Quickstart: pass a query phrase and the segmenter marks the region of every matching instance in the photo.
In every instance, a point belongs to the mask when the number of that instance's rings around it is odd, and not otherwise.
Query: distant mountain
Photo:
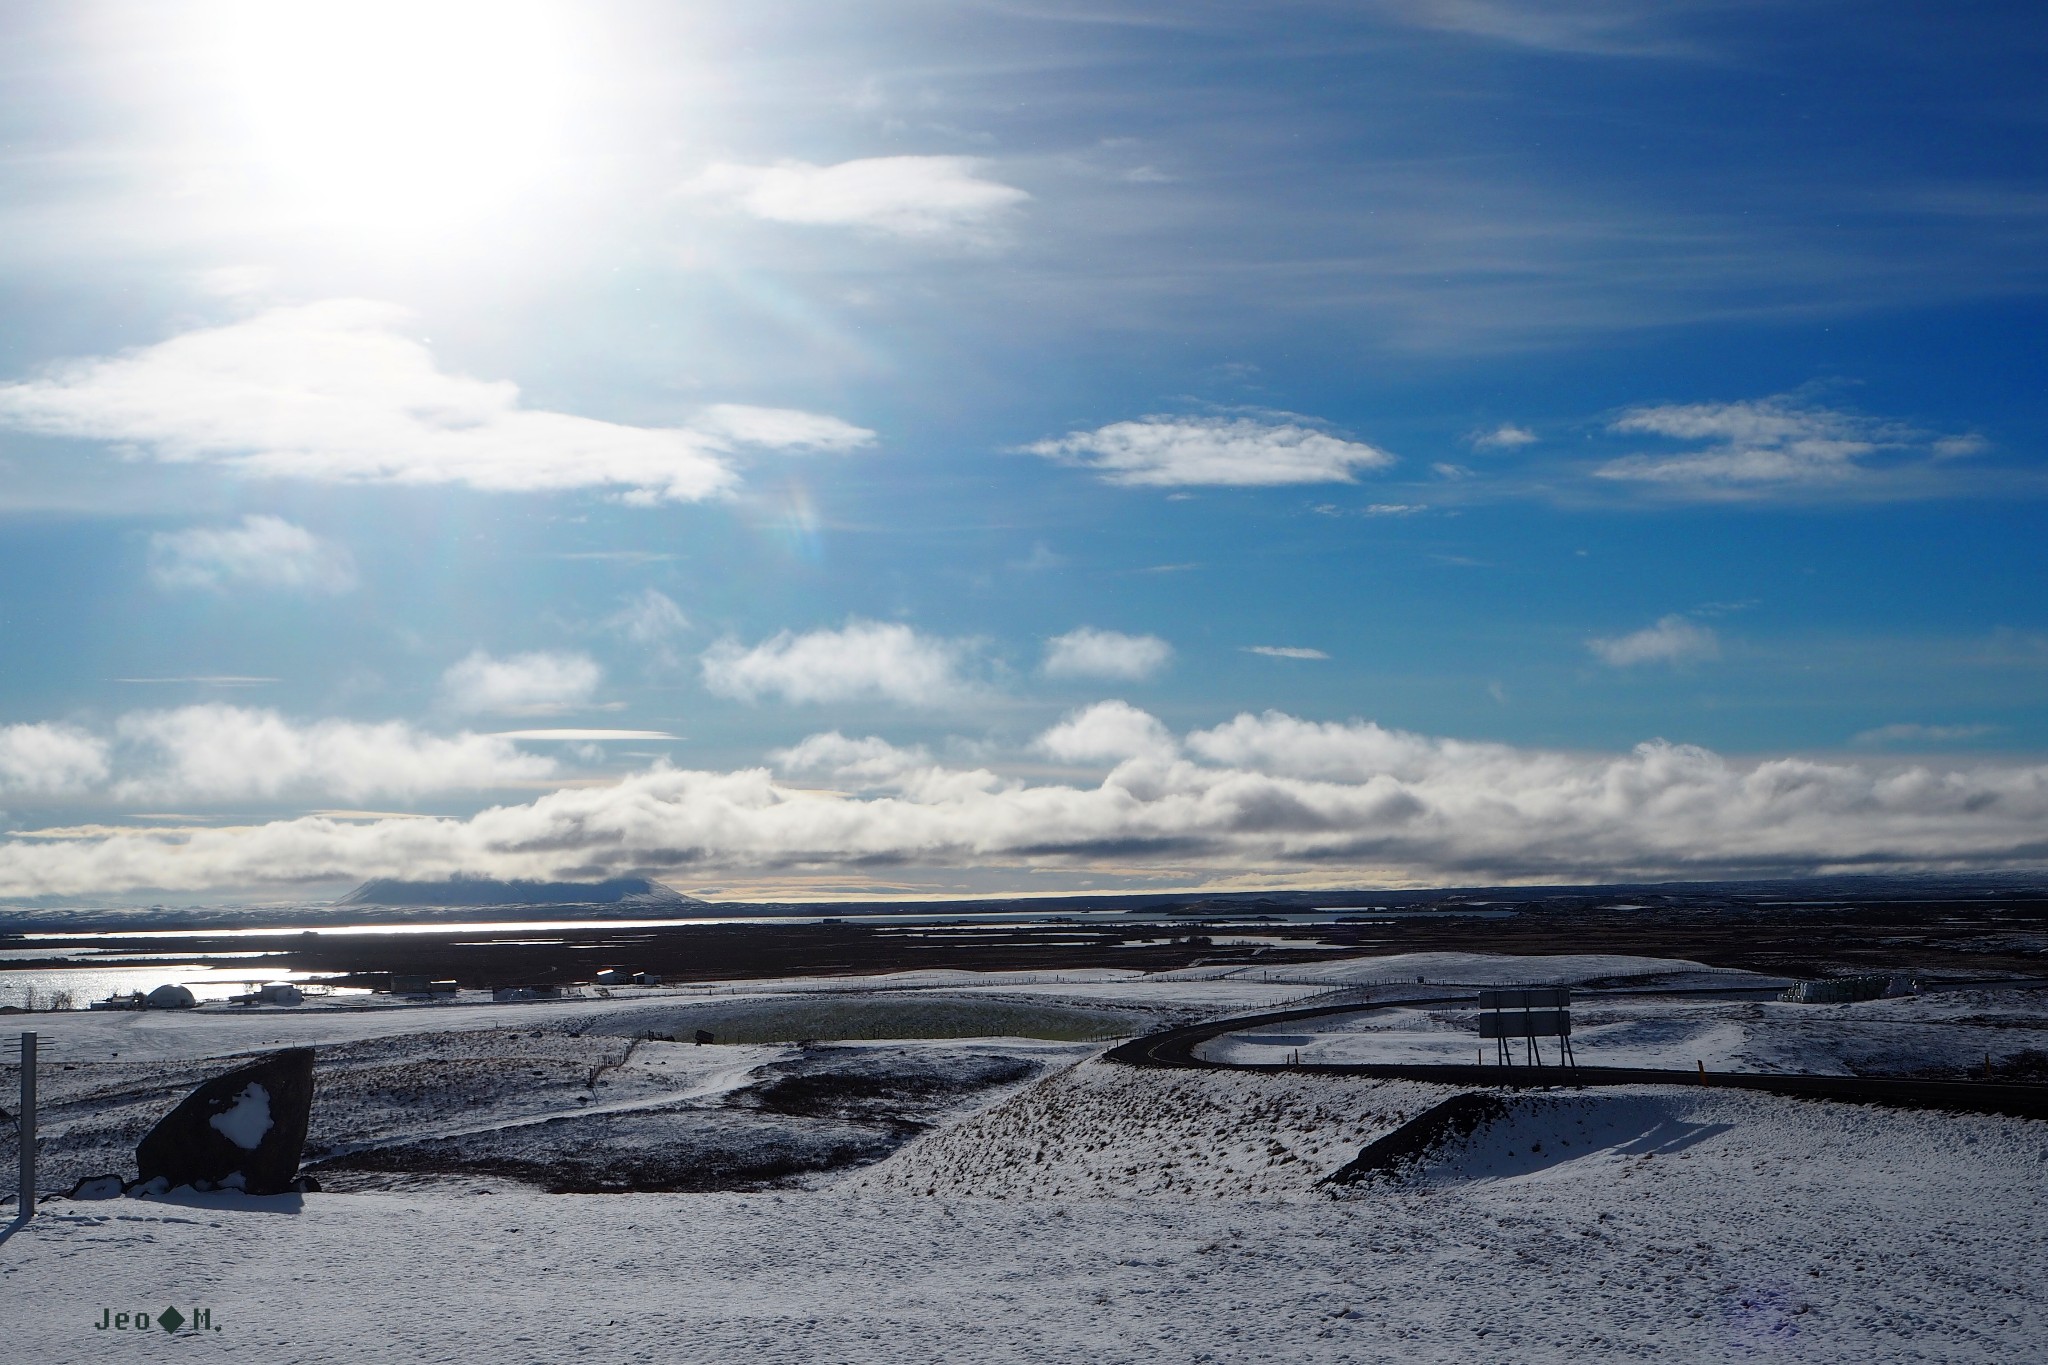
[[[582,905],[627,906],[652,910],[679,909],[707,904],[655,881],[641,878],[620,878],[591,883],[495,880],[462,878],[439,881],[370,880],[333,903],[338,906],[415,907],[484,907]]]

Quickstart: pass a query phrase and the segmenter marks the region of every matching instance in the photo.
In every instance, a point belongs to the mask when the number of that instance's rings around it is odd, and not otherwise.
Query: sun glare
[[[571,78],[566,39],[552,6],[470,0],[354,0],[350,3],[288,4],[258,2],[224,5],[216,44],[228,114],[244,132],[266,189],[300,198],[328,220],[358,228],[400,233],[469,216],[536,188],[560,160]]]

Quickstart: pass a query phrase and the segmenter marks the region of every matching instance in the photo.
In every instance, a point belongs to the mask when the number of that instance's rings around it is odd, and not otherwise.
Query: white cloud
[[[788,160],[767,167],[715,162],[684,189],[688,192],[725,202],[757,218],[784,223],[852,227],[912,238],[979,236],[1008,211],[1031,198],[1025,191],[983,177],[984,160],[960,156],[894,156],[854,160],[827,166]]]
[[[739,483],[731,462],[736,442],[803,449],[854,443],[870,434],[828,418],[768,409],[712,408],[703,427],[644,428],[522,407],[517,385],[443,372],[404,309],[380,302],[342,299],[270,310],[243,321],[189,332],[115,356],[64,363],[29,381],[0,386],[0,424],[60,436],[119,443],[163,462],[212,463],[249,475],[340,483],[455,484],[495,491],[622,490],[636,501],[694,501],[729,494]]]
[[[811,735],[792,747],[771,752],[769,759],[779,771],[798,774],[822,775],[866,785],[887,785],[908,772],[931,766],[931,756],[921,745],[905,749],[874,736],[852,739],[837,731]]]
[[[478,649],[445,671],[441,682],[445,703],[458,712],[516,715],[546,715],[574,709],[589,703],[602,678],[602,669],[586,655],[560,652],[531,652],[498,659]]]
[[[914,782],[870,796],[818,793],[779,783],[765,767],[713,773],[657,766],[608,786],[572,788],[460,818],[352,820],[315,816],[236,828],[128,831],[0,840],[0,895],[105,894],[133,888],[203,889],[384,876],[586,877],[630,870],[724,878],[785,869],[970,866],[985,870],[1083,869],[1101,878],[1201,881],[1222,874],[1332,882],[1663,879],[1780,873],[2039,866],[2048,851],[2048,765],[1777,759],[1735,761],[1694,746],[1647,742],[1623,754],[1575,754],[1437,739],[1358,722],[1313,722],[1273,712],[1244,716],[1118,763],[1097,783],[999,781],[985,772],[932,768]],[[1134,710],[1103,729],[1162,736]],[[844,741],[843,757],[886,756],[863,741]]]
[[[1936,437],[1900,424],[1881,422],[1858,414],[1803,404],[1787,396],[1740,402],[1660,405],[1631,409],[1608,425],[1611,432],[1693,443],[1698,448],[1674,454],[1639,453],[1608,462],[1593,472],[1607,480],[1655,485],[1667,493],[1701,497],[1753,495],[1779,490],[1842,488],[1870,478],[1880,470],[1880,459],[1938,461],[1982,447],[1967,437]]]
[[[345,548],[328,543],[301,527],[276,516],[246,515],[237,527],[201,528],[154,534],[151,538],[151,576],[160,587],[208,589],[242,585],[271,589],[339,594],[357,586],[356,564]]]
[[[1674,613],[1662,618],[1652,626],[1618,637],[1589,639],[1586,646],[1600,659],[1611,666],[1624,667],[1647,663],[1675,664],[1718,657],[1719,643],[1716,632]]]
[[[352,799],[484,789],[551,778],[558,771],[554,761],[519,751],[506,737],[466,733],[445,737],[426,734],[405,723],[323,720],[307,724],[292,722],[275,711],[214,704],[127,714],[115,727],[122,744],[138,751],[132,772],[115,783],[111,793],[118,800],[199,802],[276,798],[297,792]]]
[[[103,781],[109,770],[107,742],[77,727],[52,723],[0,725],[0,795],[28,795],[41,796],[80,791]]]
[[[1395,462],[1390,454],[1365,444],[1343,440],[1299,424],[1263,422],[1247,418],[1183,418],[1148,416],[1025,446],[1027,452],[1093,469],[1108,483],[1130,486],[1253,486],[1353,482],[1355,471],[1385,468]]]
[[[1269,657],[1296,660],[1326,660],[1331,657],[1322,650],[1307,647],[1257,645],[1242,647],[1242,651]]]
[[[1096,678],[1133,681],[1149,678],[1168,666],[1173,656],[1172,646],[1158,636],[1126,634],[1084,626],[1047,640],[1042,672],[1054,678]]]
[[[1984,724],[1950,725],[1930,725],[1915,723],[1896,723],[1863,731],[1854,736],[1853,743],[1866,746],[1881,746],[1891,744],[1923,744],[1966,741],[1997,732],[1998,727]]]
[[[1540,439],[1533,430],[1510,423],[1504,423],[1494,428],[1474,433],[1467,440],[1476,449],[1495,450],[1513,450],[1535,443]]]
[[[1122,701],[1104,701],[1074,712],[1035,739],[1033,747],[1064,763],[1118,762],[1137,757],[1171,758],[1177,746],[1166,726],[1149,714]]]
[[[491,738],[512,740],[563,741],[574,742],[638,741],[643,740],[672,741],[681,737],[665,731],[628,729],[576,727],[523,729],[492,732]]]
[[[797,409],[773,408],[734,404],[714,404],[702,410],[692,423],[693,429],[744,444],[795,453],[846,453],[873,445],[876,433],[831,416]]]
[[[660,648],[689,629],[689,620],[671,597],[649,586],[627,601],[623,607],[606,620],[606,625],[634,643],[649,648]]]
[[[960,672],[970,651],[965,643],[924,636],[907,625],[856,620],[837,630],[825,629],[799,634],[785,630],[751,648],[726,639],[705,652],[700,661],[703,683],[714,694],[753,703],[772,696],[794,704],[878,700],[909,706],[942,705],[963,701],[972,691]]]

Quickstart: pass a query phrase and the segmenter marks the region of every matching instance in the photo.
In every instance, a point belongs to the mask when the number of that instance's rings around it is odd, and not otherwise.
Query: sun
[[[544,181],[561,161],[573,70],[570,36],[557,7],[514,0],[350,0],[346,3],[294,3],[289,0],[239,0],[213,10],[217,89],[230,106],[225,111],[267,192],[296,198],[336,225],[390,231],[433,227],[509,204]]]

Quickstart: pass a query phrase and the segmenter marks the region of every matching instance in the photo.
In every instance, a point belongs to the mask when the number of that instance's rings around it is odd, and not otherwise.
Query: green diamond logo
[[[158,1324],[168,1333],[174,1333],[185,1323],[185,1317],[173,1306],[168,1308],[158,1315]]]

